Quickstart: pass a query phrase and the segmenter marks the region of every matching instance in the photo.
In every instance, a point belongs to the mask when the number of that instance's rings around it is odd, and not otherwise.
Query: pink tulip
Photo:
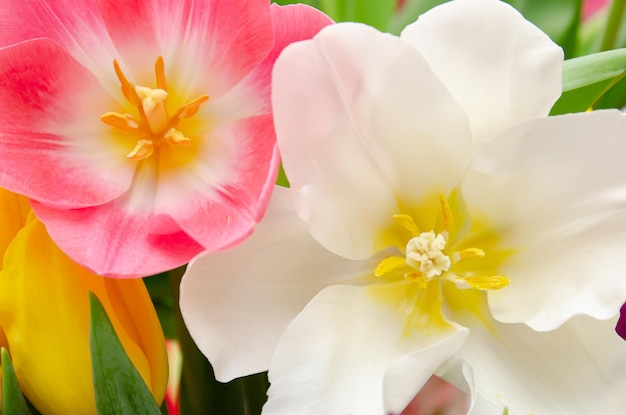
[[[279,162],[270,103],[270,77],[273,64],[280,51],[290,42],[309,38],[331,21],[317,10],[302,5],[279,7],[266,0],[45,0],[5,0],[0,13],[0,185],[31,198],[33,209],[57,244],[74,259],[101,274],[119,277],[154,274],[184,264],[202,250],[218,250],[230,247],[247,237],[264,213],[276,176]]]
[[[583,3],[583,7],[582,12],[583,20],[590,18],[594,14],[599,11],[608,4],[607,0],[584,0]]]

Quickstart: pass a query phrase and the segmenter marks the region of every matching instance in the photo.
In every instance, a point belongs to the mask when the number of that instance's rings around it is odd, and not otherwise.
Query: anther
[[[118,113],[114,112],[107,112],[100,117],[101,121],[108,125],[112,126],[124,131],[131,131],[136,129],[139,127],[139,123],[137,121],[132,115],[127,113],[123,114]]]
[[[141,139],[137,143],[133,150],[129,153],[128,153],[126,157],[133,160],[142,160],[149,157],[153,154],[154,150],[154,145],[151,140]]]
[[[453,231],[454,225],[454,220],[452,212],[448,203],[446,199],[443,194],[439,194],[439,199],[441,212],[442,224],[443,229],[449,233]]]
[[[410,215],[402,214],[393,215],[393,220],[401,226],[410,232],[412,238],[419,236],[420,232],[418,227],[415,223],[413,219]]]

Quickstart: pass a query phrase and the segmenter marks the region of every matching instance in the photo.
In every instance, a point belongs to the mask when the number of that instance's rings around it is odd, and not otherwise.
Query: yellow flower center
[[[190,145],[190,139],[181,131],[177,129],[179,122],[186,118],[193,117],[198,111],[201,105],[210,99],[208,95],[203,95],[182,105],[170,116],[167,107],[167,101],[168,95],[163,58],[159,56],[155,62],[156,88],[152,88],[144,86],[137,86],[130,83],[123,73],[117,61],[113,62],[116,74],[120,82],[123,95],[136,109],[137,116],[129,113],[108,112],[102,115],[100,119],[106,124],[122,131],[129,132],[135,135],[137,139],[135,146],[126,156],[133,160],[142,160],[151,156],[157,147],[165,143],[176,146],[186,146]]]
[[[374,277],[383,283],[369,285],[368,290],[374,298],[392,306],[404,322],[404,332],[408,337],[415,328],[428,335],[443,330],[454,330],[448,321],[448,313],[452,313],[455,317],[473,315],[488,326],[490,321],[485,291],[505,288],[510,280],[496,271],[511,254],[511,250],[498,249],[499,238],[485,222],[480,220],[471,221],[458,188],[447,199],[442,195],[438,196],[438,210],[422,209],[438,216],[426,232],[420,230],[413,216],[404,213],[392,216],[398,232],[392,228],[390,232],[401,238],[396,240],[396,245],[403,255],[390,256],[382,260],[374,271]],[[418,217],[423,220],[428,215]]]
[[[468,259],[485,258],[485,251],[477,247],[456,248],[463,245],[458,243],[447,249],[449,235],[454,229],[454,218],[448,202],[443,195],[439,195],[442,231],[436,234],[434,230],[422,233],[410,215],[402,214],[394,215],[393,219],[411,235],[406,245],[405,257],[393,256],[389,257],[380,262],[374,273],[378,277],[395,276],[400,269],[405,279],[416,283],[421,288],[425,289],[431,280],[436,278],[453,282],[457,288],[465,289],[470,288],[482,290],[501,289],[509,284],[509,279],[503,276],[484,273],[489,267],[484,270],[466,267],[458,263]]]

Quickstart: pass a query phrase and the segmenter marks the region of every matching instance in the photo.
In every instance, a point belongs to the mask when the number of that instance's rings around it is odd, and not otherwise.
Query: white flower
[[[225,253],[204,255],[191,262],[181,288],[181,308],[195,341],[214,366],[219,381],[269,369],[271,385],[264,414],[383,414],[400,412],[434,372],[471,393],[474,414],[501,414],[505,405],[511,414],[619,414],[626,391],[625,344],[613,333],[613,320],[626,296],[626,162],[626,118],[616,110],[546,118],[560,92],[561,52],[547,37],[506,4],[491,0],[460,0],[439,7],[421,17],[398,38],[359,24],[340,24],[324,29],[312,40],[290,46],[277,61],[273,76],[273,106],[278,139],[291,189],[277,188],[265,219],[246,243]]]

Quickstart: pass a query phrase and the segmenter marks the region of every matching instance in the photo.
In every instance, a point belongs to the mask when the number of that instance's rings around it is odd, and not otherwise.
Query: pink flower
[[[0,186],[30,197],[33,208],[59,246],[75,259],[103,275],[131,276],[157,273],[183,264],[204,249],[224,249],[246,238],[263,215],[276,177],[279,160],[269,99],[271,67],[280,51],[289,43],[310,37],[331,21],[320,12],[305,6],[270,7],[269,0],[73,0],[6,0],[0,12]]]
[[[582,12],[583,20],[586,20],[606,6],[607,6],[607,0],[584,0],[582,6]]]

